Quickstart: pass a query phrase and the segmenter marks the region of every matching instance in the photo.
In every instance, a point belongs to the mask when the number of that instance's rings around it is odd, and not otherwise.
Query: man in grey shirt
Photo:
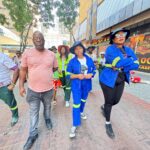
[[[6,103],[9,107],[12,113],[11,127],[12,126],[14,126],[18,121],[19,116],[18,115],[18,109],[16,100],[13,93],[13,90],[18,79],[19,73],[18,66],[5,54],[1,52],[0,53],[0,99]],[[12,79],[11,78],[11,71],[14,71]]]

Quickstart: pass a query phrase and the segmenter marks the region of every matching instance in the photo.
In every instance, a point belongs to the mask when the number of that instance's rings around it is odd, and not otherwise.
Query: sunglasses
[[[118,38],[126,37],[127,33],[122,33],[124,34],[115,34],[115,37]]]

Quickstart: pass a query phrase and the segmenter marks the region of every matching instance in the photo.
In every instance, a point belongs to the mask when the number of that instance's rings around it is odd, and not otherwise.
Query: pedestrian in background
[[[98,61],[97,65],[98,63],[98,67],[99,75],[100,75],[105,66],[106,59],[105,58],[105,52],[100,52],[100,58],[99,56]]]
[[[94,46],[89,46],[87,49],[86,55],[87,54],[91,59],[92,57],[92,59],[94,62],[95,67],[97,64],[97,58],[95,53],[94,52],[96,47]],[[88,84],[89,88],[89,92],[92,92],[92,79],[90,84],[89,82],[89,86]]]
[[[20,69],[21,59],[22,55],[21,51],[17,51],[16,54],[15,58],[14,56],[14,61],[18,66]]]
[[[57,50],[56,46],[52,46],[51,49],[55,54],[58,54],[58,50]]]
[[[64,95],[65,93],[64,99],[66,103],[65,106],[68,107],[70,106],[69,100],[70,102],[71,88],[71,81],[69,77],[67,76],[69,75],[67,71],[67,67],[69,62],[72,58],[72,56],[69,52],[69,47],[65,45],[60,45],[59,47],[58,45],[58,49],[59,55],[57,56],[58,64],[58,70],[59,76],[62,86],[62,87],[64,91]]]
[[[125,82],[129,83],[130,79],[130,71],[133,70],[137,70],[139,66],[139,63],[136,56],[131,48],[124,46],[125,42],[128,38],[130,35],[130,31],[125,29],[120,29],[111,33],[110,40],[110,44],[111,44],[106,50],[105,56],[106,62],[105,67],[102,71],[100,75],[100,84],[104,95],[105,101],[104,105],[100,106],[103,114],[106,119],[106,125],[105,123],[106,131],[106,132],[110,138],[114,138],[115,136],[110,120],[111,112],[114,105],[118,104],[120,100],[124,90]]]
[[[87,49],[87,53],[86,54],[90,57],[91,57],[95,64],[97,62],[97,58],[95,53],[94,52],[96,48],[95,46],[89,46]]]
[[[4,101],[9,107],[12,113],[11,127],[12,126],[14,126],[18,121],[19,117],[18,113],[18,109],[17,102],[14,95],[13,90],[18,79],[19,75],[19,70],[17,64],[15,64],[11,58],[10,58],[5,54],[1,52],[0,53],[0,99]],[[13,74],[12,80],[11,77],[11,71],[15,72]]]
[[[61,82],[59,78],[59,74],[57,69],[55,72],[54,70],[53,77],[53,84],[54,88],[53,101],[53,105],[56,105],[57,103],[57,91],[60,86],[61,88]],[[56,57],[58,56],[57,50],[55,46],[51,46],[53,47],[49,48],[50,51],[54,52]]]

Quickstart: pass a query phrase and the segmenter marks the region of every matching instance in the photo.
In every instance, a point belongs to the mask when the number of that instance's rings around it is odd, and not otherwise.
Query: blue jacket
[[[139,66],[139,63],[136,56],[131,48],[124,46],[125,51],[127,55],[127,56],[124,57],[124,56],[119,48],[114,44],[110,46],[106,49],[105,57],[106,59],[106,64],[104,69],[100,75],[99,79],[100,81],[101,82],[106,85],[113,88],[115,85],[116,80],[120,69],[122,69],[126,76],[126,82],[129,83],[130,79],[130,71],[133,70],[137,70]],[[115,68],[117,69],[112,69]]]
[[[67,68],[67,72],[69,72],[71,74],[81,74],[81,65],[79,61],[78,60],[77,56],[76,56],[72,59],[71,59],[69,63]],[[84,80],[76,79],[72,79],[71,82],[71,88],[73,91],[76,90],[80,90],[81,88],[81,82],[85,82],[85,86],[87,86],[90,90],[90,84],[91,86],[90,82],[91,84],[91,79],[82,79]],[[91,73],[93,74],[93,78],[96,73],[96,68],[93,61],[90,57],[85,54],[83,55],[86,57],[86,61],[88,68],[88,69],[87,73]]]

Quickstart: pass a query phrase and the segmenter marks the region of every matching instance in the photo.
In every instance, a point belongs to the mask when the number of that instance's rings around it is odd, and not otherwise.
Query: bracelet
[[[15,85],[12,81],[11,84],[12,86],[16,86]]]

